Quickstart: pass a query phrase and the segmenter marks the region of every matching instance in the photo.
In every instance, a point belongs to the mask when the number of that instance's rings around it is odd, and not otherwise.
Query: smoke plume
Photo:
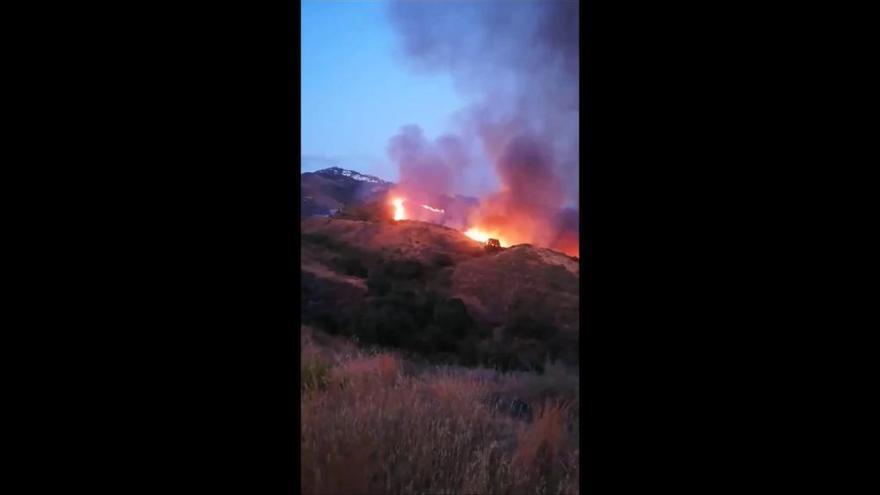
[[[457,179],[468,161],[460,139],[452,135],[446,135],[439,138],[434,142],[430,142],[425,139],[420,128],[414,124],[402,128],[399,134],[391,139],[388,148],[389,156],[399,165],[399,186],[406,191],[409,198],[423,203],[436,201],[436,197],[446,195],[455,188]]]
[[[500,186],[496,192],[480,199],[480,204],[468,217],[469,224],[501,230],[514,242],[527,242],[577,252],[577,221],[578,193],[579,144],[578,139],[579,85],[579,3],[575,0],[512,1],[432,1],[394,0],[389,7],[390,19],[400,38],[404,61],[415,71],[450,73],[458,90],[472,102],[458,116],[461,125],[457,135],[447,135],[429,143],[416,126],[407,126],[390,141],[389,154],[400,166],[401,187],[406,190],[440,195],[454,192],[464,169],[476,162],[471,157],[474,148],[493,166]]]

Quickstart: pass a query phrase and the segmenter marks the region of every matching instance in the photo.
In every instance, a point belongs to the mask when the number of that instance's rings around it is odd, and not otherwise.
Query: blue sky
[[[451,79],[447,74],[427,75],[412,73],[398,59],[398,42],[385,14],[386,2],[375,0],[302,0],[301,5],[302,18],[301,89],[301,138],[302,172],[311,171],[335,165],[382,177],[387,180],[398,180],[396,166],[391,163],[386,152],[388,141],[405,124],[418,124],[430,140],[451,129],[451,114],[465,106],[465,102],[455,92]]]

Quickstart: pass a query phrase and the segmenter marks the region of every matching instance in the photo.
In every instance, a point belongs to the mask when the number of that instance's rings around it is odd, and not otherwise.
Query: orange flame
[[[403,205],[404,200],[401,198],[395,198],[392,200],[395,210],[393,219],[397,221],[399,220],[403,220],[406,218],[405,211]]]
[[[487,232],[475,227],[473,227],[464,232],[465,235],[479,242],[485,243],[491,238],[497,239],[502,247],[506,247],[510,244],[496,232]]]

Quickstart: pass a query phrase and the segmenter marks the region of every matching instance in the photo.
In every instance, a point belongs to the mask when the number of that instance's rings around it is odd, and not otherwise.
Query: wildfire
[[[473,227],[464,232],[466,236],[479,242],[484,243],[488,241],[488,239],[492,238],[497,239],[502,247],[507,247],[509,243],[496,233],[488,233],[478,228]]]
[[[395,197],[390,201],[394,208],[393,218],[398,221],[407,219],[408,216],[404,207],[405,198],[401,197]],[[426,204],[422,204],[421,207],[431,212],[441,214],[445,213],[445,209],[436,208]],[[416,219],[419,216],[416,211]]]
[[[463,232],[466,236],[481,243],[486,243],[491,239],[497,239],[501,247],[508,247],[511,243],[501,236],[497,230],[486,230],[476,227],[472,227]],[[394,208],[393,218],[395,221],[406,220],[407,216],[406,210],[404,206],[406,199],[398,196],[392,198],[390,203]],[[426,204],[419,205],[425,209],[434,213],[444,214],[445,210],[440,208],[436,208]],[[416,211],[414,218],[418,219],[419,215]]]
[[[392,200],[395,210],[393,219],[397,221],[399,220],[403,220],[406,218],[405,211],[403,204],[404,200],[401,198],[395,198]]]
[[[424,205],[423,203],[422,207],[430,211],[437,213],[443,213],[446,211],[445,210],[432,207],[428,205]]]

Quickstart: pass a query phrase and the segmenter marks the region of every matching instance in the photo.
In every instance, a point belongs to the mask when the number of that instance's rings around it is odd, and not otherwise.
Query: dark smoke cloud
[[[389,150],[401,168],[401,178],[411,175],[413,184],[428,176],[437,181],[431,187],[434,192],[451,191],[463,167],[473,162],[467,158],[470,147],[477,147],[493,166],[500,183],[500,191],[484,199],[473,218],[486,221],[491,216],[497,225],[514,224],[530,229],[532,242],[550,245],[573,228],[576,239],[576,223],[557,221],[558,212],[565,206],[578,207],[579,3],[572,0],[512,1],[426,1],[398,0],[391,3],[389,12],[392,23],[400,37],[404,61],[417,71],[450,73],[456,87],[472,101],[471,105],[460,113],[460,136],[445,136],[433,143],[427,143],[416,128],[406,128],[392,140]]]

